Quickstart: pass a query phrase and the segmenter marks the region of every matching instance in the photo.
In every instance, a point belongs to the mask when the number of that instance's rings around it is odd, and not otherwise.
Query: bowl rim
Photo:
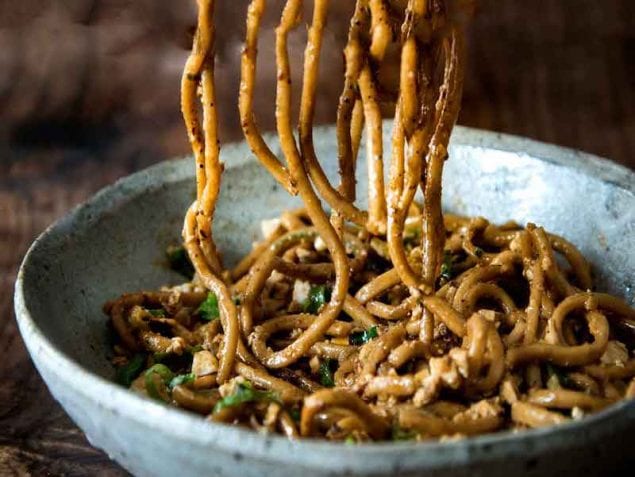
[[[201,417],[138,395],[86,369],[55,346],[38,326],[31,314],[25,298],[25,290],[31,258],[40,246],[65,227],[71,226],[78,215],[90,208],[95,215],[109,196],[118,193],[122,204],[151,190],[193,176],[194,167],[190,157],[179,160],[167,160],[127,176],[104,188],[51,225],[32,243],[23,260],[16,279],[14,301],[16,319],[30,355],[37,353],[39,360],[46,360],[46,367],[60,381],[94,405],[103,407],[134,422],[138,422],[161,433],[168,433],[177,441],[187,441],[198,446],[208,446],[228,453],[248,455],[250,459],[255,459],[327,468],[331,466],[342,469],[337,457],[365,456],[348,462],[350,468],[376,468],[383,458],[399,454],[404,457],[402,468],[415,466],[420,469],[466,458],[466,450],[502,449],[507,456],[528,455],[524,442],[531,441],[535,454],[562,444],[562,437],[572,432],[583,433],[589,429],[609,429],[614,418],[624,412],[635,419],[635,401],[622,401],[584,419],[549,428],[525,430],[521,433],[500,432],[476,436],[451,442],[400,442],[386,441],[345,446],[340,443],[314,439],[290,440],[280,435],[264,435],[235,426],[210,422]],[[451,144],[513,153],[574,170],[612,184],[635,196],[635,172],[625,167],[591,154],[512,135],[456,126]],[[233,168],[255,161],[244,142],[225,145],[221,154],[233,157],[226,167]],[[333,130],[331,125],[315,129],[324,132]],[[385,121],[384,127],[390,127],[390,123]],[[487,459],[486,451],[480,458]],[[324,460],[325,455],[333,458]],[[185,165],[189,160],[191,167]]]

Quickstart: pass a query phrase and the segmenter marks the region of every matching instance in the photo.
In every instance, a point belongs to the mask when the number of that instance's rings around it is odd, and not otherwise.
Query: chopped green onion
[[[211,292],[209,292],[206,299],[202,302],[197,311],[197,312],[201,318],[206,321],[211,321],[220,317],[218,302],[218,300],[215,294]]]
[[[171,269],[189,279],[190,281],[193,277],[195,272],[194,268],[184,247],[182,246],[169,246],[166,251],[166,255]]]
[[[330,300],[331,296],[331,290],[325,285],[318,285],[310,288],[309,293],[307,298],[303,304],[303,310],[308,313],[317,314],[322,307]]]
[[[255,390],[249,382],[244,382],[242,383],[238,383],[233,393],[227,396],[226,396],[216,403],[213,412],[216,413],[225,408],[238,406],[245,403],[263,401],[280,402],[275,393],[266,391]]]
[[[401,441],[412,440],[416,438],[418,433],[414,432],[416,431],[404,429],[398,426],[392,427],[392,434],[391,436],[393,441]]]
[[[170,356],[170,353],[164,352],[155,352],[157,353],[153,353],[152,357],[154,361],[158,363],[163,361],[164,360],[169,356]]]
[[[202,345],[198,344],[197,345],[189,347],[186,348],[186,351],[191,354],[193,355],[198,352],[203,350],[204,349]]]
[[[169,383],[169,388],[172,389],[178,385],[186,384],[192,382],[196,379],[196,375],[193,373],[188,373],[186,374],[178,375],[172,378]]]
[[[354,345],[362,345],[379,336],[378,335],[377,327],[373,326],[367,330],[355,332],[351,333],[349,337],[349,344]]]
[[[147,310],[149,313],[155,317],[165,317],[166,315],[166,314],[165,310],[161,308],[162,309],[149,309]]]
[[[444,255],[443,262],[440,269],[440,279],[446,282],[451,280],[454,276],[454,272],[453,268],[454,258],[452,254],[448,251],[444,251]]]
[[[421,241],[421,236],[422,236],[420,224],[416,224],[405,228],[404,233],[404,244],[409,245],[415,245]]]
[[[143,369],[145,362],[145,356],[142,354],[137,354],[131,358],[128,363],[118,368],[116,374],[116,381],[120,384],[126,387],[130,387],[131,383],[137,378]]]
[[[337,362],[336,360],[330,358],[326,358],[320,365],[319,370],[320,383],[325,387],[334,387],[335,383],[333,373],[334,367]]]
[[[571,382],[567,375],[559,368],[547,362],[546,367],[547,378],[546,382],[547,388],[553,390],[558,389],[564,387],[570,387]]]
[[[290,416],[295,422],[299,422],[301,418],[301,413],[300,409],[296,408],[293,408],[288,411],[288,412]]]
[[[162,364],[155,364],[145,372],[145,387],[149,396],[155,399],[163,401],[167,401],[168,399],[167,391],[166,387],[174,377],[173,372],[166,366]]]
[[[357,443],[356,439],[352,435],[348,435],[344,441],[345,444],[348,445],[353,445]]]

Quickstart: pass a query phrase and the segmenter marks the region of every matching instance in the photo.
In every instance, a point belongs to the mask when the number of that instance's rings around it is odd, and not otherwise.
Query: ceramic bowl
[[[415,475],[472,476],[549,475],[611,468],[632,453],[627,443],[635,428],[635,402],[623,402],[591,417],[554,428],[512,433],[507,432],[450,442],[411,443],[406,442],[348,445],[311,440],[294,441],[207,421],[195,415],[148,400],[114,384],[106,316],[101,312],[102,303],[125,292],[178,283],[180,279],[162,263],[166,245],[178,241],[184,212],[194,196],[192,159],[167,161],[118,181],[50,227],[35,241],[24,260],[16,283],[15,308],[20,329],[33,361],[55,397],[92,442],[134,474],[151,476],[198,475],[237,476]],[[635,258],[635,173],[591,155],[520,138],[458,127],[454,133],[444,179],[444,208],[455,213],[484,216],[494,221],[536,222],[574,242],[594,265],[599,287],[633,301]],[[289,197],[257,163],[244,143],[224,147],[222,155],[226,168],[216,219],[215,237],[229,265],[248,250],[259,233],[259,222],[299,203]],[[316,149],[331,178],[336,172],[336,150],[332,126],[315,131]],[[364,197],[365,167],[360,167],[358,196]],[[390,126],[387,122],[385,136],[388,142]]]

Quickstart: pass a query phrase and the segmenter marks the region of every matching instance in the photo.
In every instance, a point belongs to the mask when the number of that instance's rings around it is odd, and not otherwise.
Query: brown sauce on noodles
[[[464,67],[464,24],[470,15],[468,2],[436,0],[356,0],[345,50],[344,86],[338,105],[336,128],[340,181],[333,185],[324,174],[312,137],[320,52],[329,10],[329,0],[300,1],[286,0],[274,38],[277,66],[276,125],[282,153],[279,158],[262,139],[253,110],[259,31],[266,0],[250,1],[238,101],[244,137],[260,162],[290,194],[300,196],[305,206],[266,223],[264,239],[231,270],[225,269],[213,239],[213,219],[223,169],[219,153],[214,74],[214,0],[198,0],[198,27],[182,81],[182,111],[196,163],[197,196],[184,218],[183,244],[195,273],[192,281],[178,287],[123,295],[105,306],[118,337],[115,362],[120,380],[139,392],[218,421],[286,435],[352,441],[445,438],[513,429],[553,425],[593,413],[623,398],[635,396],[635,359],[632,355],[635,311],[615,296],[593,292],[590,266],[574,245],[536,225],[492,224],[482,218],[459,217],[441,212],[441,179],[451,131],[459,113]],[[289,33],[300,26],[304,13],[310,22],[305,53],[298,124],[291,117],[290,61],[287,45]],[[356,207],[355,172],[364,129],[368,172],[368,211]],[[394,110],[391,151],[382,150],[382,110]],[[384,84],[381,71],[392,68],[399,86]],[[388,181],[384,184],[384,158],[389,156]],[[321,200],[332,209],[330,216],[322,207]],[[419,190],[424,202],[414,201]]]

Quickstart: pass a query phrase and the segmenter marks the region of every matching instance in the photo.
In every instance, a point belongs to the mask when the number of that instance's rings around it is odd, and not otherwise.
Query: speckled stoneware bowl
[[[199,417],[138,396],[110,382],[114,372],[108,360],[110,352],[102,303],[126,291],[149,289],[180,280],[162,264],[165,247],[179,238],[183,214],[193,197],[193,162],[187,159],[162,163],[126,178],[105,189],[47,230],[31,247],[19,272],[14,299],[21,334],[37,367],[55,397],[94,444],[135,474],[151,476],[221,475],[242,476],[409,475],[479,476],[561,475],[578,471],[606,470],[632,452],[631,438],[635,429],[635,402],[623,402],[585,420],[549,429],[491,435],[445,443],[392,443],[349,445],[308,440],[292,441],[206,421]],[[463,128],[456,128],[444,179],[444,207],[451,212],[485,216],[495,221],[536,222],[574,242],[595,266],[600,287],[632,301],[635,264],[635,173],[590,155],[519,138]],[[259,220],[276,216],[281,210],[297,205],[255,161],[244,143],[223,148],[226,169],[216,217],[216,238],[228,264],[244,254],[258,236]],[[336,170],[336,151],[332,127],[315,131],[316,148],[332,178]],[[365,180],[360,166],[359,186],[362,190]]]

